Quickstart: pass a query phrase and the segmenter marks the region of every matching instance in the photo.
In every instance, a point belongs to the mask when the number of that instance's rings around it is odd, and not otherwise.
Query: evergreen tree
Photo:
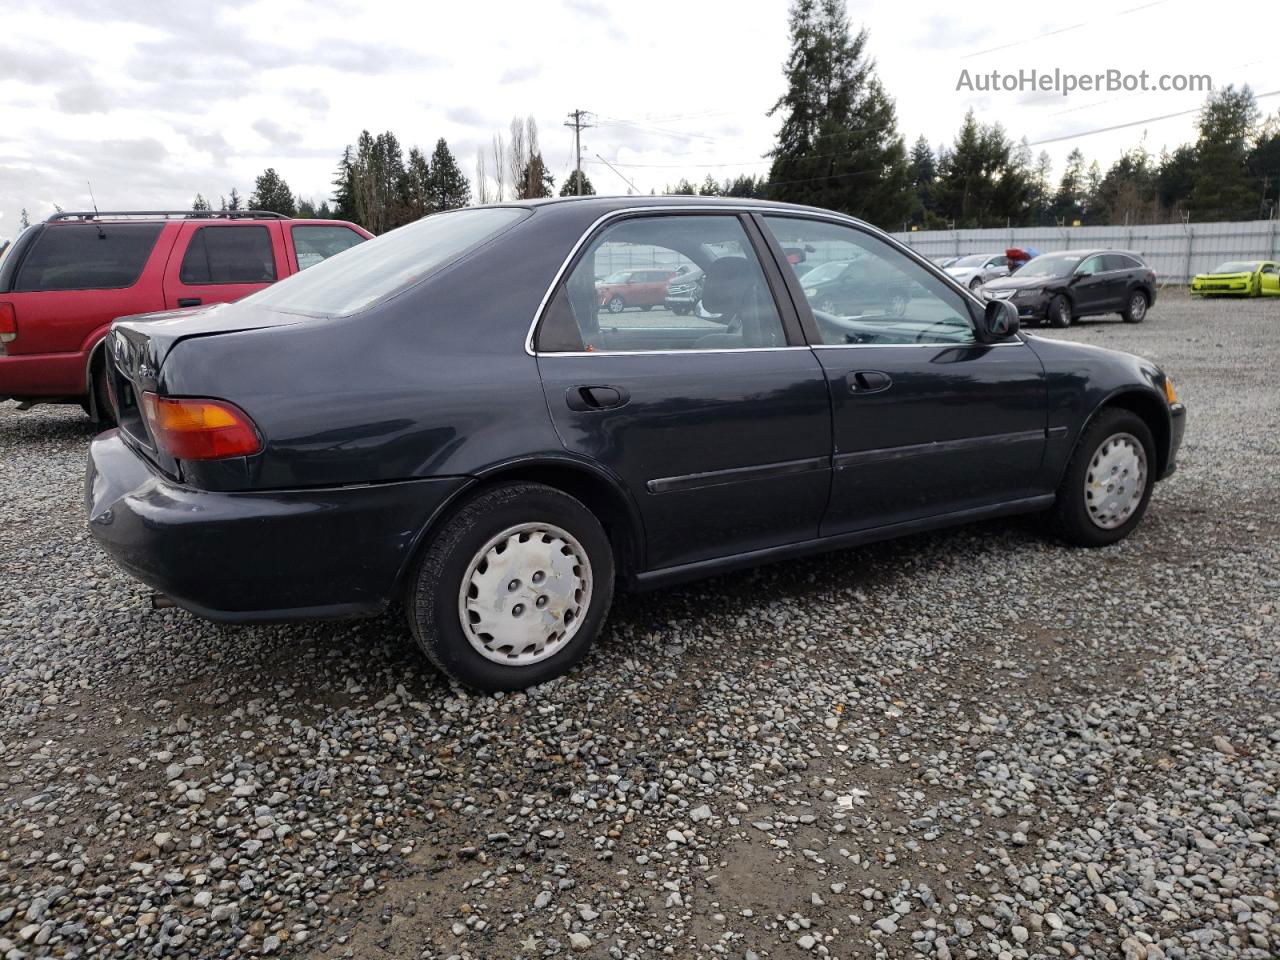
[[[299,199],[297,203],[297,210],[296,214],[299,218],[312,219],[316,218],[316,211],[314,203],[310,200],[305,200]]]
[[[1179,216],[1185,208],[1195,182],[1197,162],[1196,148],[1192,145],[1185,144],[1178,147],[1171,153],[1166,151],[1162,153],[1155,179],[1159,203],[1169,216]]]
[[[940,165],[936,191],[936,208],[942,218],[960,228],[1002,226],[1012,222],[1023,222],[1031,188],[1032,172],[1028,169],[1029,151],[1020,147],[1016,152],[1000,124],[980,124],[971,109],[966,115],[956,139]]]
[[[333,197],[334,215],[341,219],[358,222],[355,206],[353,178],[353,148],[349,145],[344,148],[343,155],[336,170],[332,184],[334,188]]]
[[[471,195],[470,183],[461,170],[445,139],[439,137],[431,158],[428,195],[430,200],[430,209],[436,211],[448,210],[466,206],[470,203]]]
[[[409,215],[415,220],[436,210],[432,201],[432,171],[428,162],[416,145],[409,151],[405,174],[407,186],[406,191]]]
[[[1156,181],[1156,170],[1147,151],[1141,146],[1125,152],[1108,168],[1097,192],[1099,210],[1090,212],[1095,222],[1117,225],[1158,222],[1161,218]]]
[[[27,210],[24,206],[21,211],[19,223],[20,230],[25,230],[30,226],[30,222]]]
[[[1248,170],[1253,182],[1259,184],[1260,200],[1259,212],[1262,217],[1269,217],[1275,208],[1280,197],[1280,112],[1267,121],[1257,139],[1255,144],[1248,157]]]
[[[316,210],[315,216],[319,219],[340,219],[335,212],[331,208],[328,200],[324,200]]]
[[[721,195],[721,186],[710,173],[708,173],[698,191],[699,195],[706,196],[717,196]]]
[[[296,204],[292,193],[288,185],[273,168],[267,168],[256,180],[254,192],[250,199],[250,208],[277,213],[292,217],[296,211]]]
[[[527,165],[522,169],[518,184],[517,199],[533,199],[554,196],[554,178],[546,167],[540,152],[534,151],[529,157]]]
[[[685,178],[681,178],[674,189],[669,189],[665,192],[671,195],[695,195],[696,191],[692,184]]]
[[[1091,165],[1086,177],[1083,204],[1088,222],[1093,223],[1105,223],[1105,216],[1103,216],[1101,190],[1103,177],[1098,163],[1095,159]]]
[[[236,211],[242,209],[242,200],[237,189],[234,187],[230,190],[229,199],[225,204],[223,209],[231,211]]]
[[[913,145],[908,162],[908,175],[915,195],[911,219],[913,223],[921,224],[925,223],[929,213],[933,211],[935,182],[938,174],[937,159],[925,136],[920,135]]]
[[[1209,95],[1199,118],[1199,134],[1196,146],[1196,173],[1188,206],[1196,220],[1228,220],[1249,218],[1258,214],[1259,189],[1249,179],[1248,159],[1256,137],[1259,113],[1253,93],[1247,85],[1238,90],[1230,85]]]
[[[566,179],[560,191],[560,196],[594,195],[596,192],[586,173],[575,170]],[[581,177],[581,190],[578,189],[578,177]]]
[[[724,195],[730,197],[753,198],[763,198],[767,191],[767,180],[763,177],[756,177],[748,175],[739,175],[731,180],[726,180],[723,190]]]
[[[1083,204],[1085,185],[1085,159],[1080,148],[1074,148],[1067,158],[1066,167],[1053,201],[1052,215],[1065,226],[1071,226],[1078,220],[1083,222],[1084,211]]]
[[[209,211],[211,208],[209,202],[198,192],[192,202],[191,210],[196,211]]]
[[[1052,159],[1047,151],[1042,150],[1029,174],[1027,208],[1024,222],[1034,226],[1047,225],[1050,219],[1050,211],[1053,197],[1052,176]]]
[[[884,226],[900,225],[913,203],[904,143],[897,130],[895,106],[875,74],[875,65],[867,53],[868,32],[864,29],[851,39],[845,0],[793,0],[790,12],[791,51],[785,66],[787,90],[769,112],[782,117],[770,173],[771,195],[776,199],[813,204],[847,212]]]

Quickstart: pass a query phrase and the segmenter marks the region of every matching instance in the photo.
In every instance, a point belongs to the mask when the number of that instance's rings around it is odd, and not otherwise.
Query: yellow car
[[[1190,288],[1192,294],[1204,296],[1217,295],[1230,295],[1254,297],[1280,295],[1280,265],[1271,261],[1230,261],[1220,264],[1214,271],[1194,276]]]

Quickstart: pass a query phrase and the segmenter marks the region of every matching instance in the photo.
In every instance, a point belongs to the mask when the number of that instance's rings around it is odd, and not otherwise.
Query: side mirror
[[[995,342],[1007,339],[1017,333],[1020,327],[1020,321],[1017,308],[1009,300],[994,299],[987,301],[984,311],[982,327],[982,339],[987,342]]]

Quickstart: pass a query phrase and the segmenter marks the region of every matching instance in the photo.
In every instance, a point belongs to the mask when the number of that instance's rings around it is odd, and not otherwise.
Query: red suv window
[[[37,238],[23,259],[13,288],[16,292],[128,288],[137,281],[162,229],[162,224],[154,223],[68,224],[48,225]]]
[[[183,260],[180,273],[181,283],[190,285],[275,282],[276,278],[275,258],[269,230],[263,226],[231,226],[202,227],[195,231]]]

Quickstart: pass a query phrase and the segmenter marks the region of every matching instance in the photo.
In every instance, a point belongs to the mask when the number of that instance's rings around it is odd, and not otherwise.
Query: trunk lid
[[[168,475],[180,479],[180,465],[156,444],[147,427],[141,407],[142,394],[146,392],[162,393],[160,374],[164,361],[178,343],[190,339],[300,324],[308,318],[258,309],[244,305],[223,303],[192,309],[178,309],[126,317],[114,322],[106,341],[108,383],[119,426],[131,444]]]

